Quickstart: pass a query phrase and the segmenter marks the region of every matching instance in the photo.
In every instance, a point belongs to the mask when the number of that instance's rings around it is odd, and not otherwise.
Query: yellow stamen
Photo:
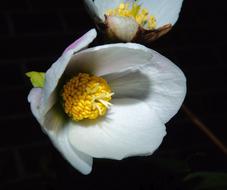
[[[96,119],[97,117],[105,115],[106,111],[111,105],[110,101],[113,94],[110,87],[107,83],[103,78],[91,75],[84,73],[80,73],[71,79],[64,85],[62,94],[64,110],[67,115],[74,120],[77,121],[85,119]]]
[[[146,28],[151,30],[156,28],[157,25],[155,17],[153,15],[149,15],[149,13],[147,9],[143,8],[141,8],[141,6],[136,3],[138,2],[134,2],[130,7],[130,4],[128,3],[122,3],[117,7],[116,8],[107,10],[106,15],[111,16],[116,16],[129,17],[134,18],[139,25]]]

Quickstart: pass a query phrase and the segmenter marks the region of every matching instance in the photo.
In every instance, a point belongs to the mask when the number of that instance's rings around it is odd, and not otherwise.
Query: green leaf
[[[37,87],[42,88],[44,86],[45,80],[45,74],[44,72],[40,72],[30,71],[32,72],[27,72],[26,75],[27,76],[29,77],[31,82],[34,87]]]
[[[197,173],[192,173],[188,175],[184,178],[184,182],[192,187],[189,189],[197,190],[222,190],[227,189],[227,173],[221,172],[195,172]]]

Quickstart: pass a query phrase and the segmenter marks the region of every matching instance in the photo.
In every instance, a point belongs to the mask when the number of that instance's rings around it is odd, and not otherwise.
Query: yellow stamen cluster
[[[110,101],[113,94],[108,84],[103,78],[91,75],[84,73],[80,73],[76,76],[75,76],[66,83],[63,88],[62,94],[64,110],[67,115],[74,120],[77,121],[85,119],[96,119],[97,117],[105,115],[106,111],[111,105]]]
[[[139,6],[136,1],[131,5],[128,3],[121,3],[117,8],[111,9],[106,12],[106,15],[111,16],[118,16],[129,17],[134,18],[139,25],[146,28],[151,30],[156,28],[156,24],[157,25],[155,17],[153,15],[149,15],[149,13],[147,9],[143,8],[142,9],[140,4]]]

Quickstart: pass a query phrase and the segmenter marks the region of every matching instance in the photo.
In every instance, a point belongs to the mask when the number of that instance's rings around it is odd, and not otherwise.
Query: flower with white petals
[[[49,68],[45,74],[45,81],[42,74],[36,74],[32,84],[36,85],[36,80],[42,80],[38,85],[31,90],[28,97],[32,112],[42,127],[45,132],[50,138],[54,145],[71,164],[71,165],[84,174],[91,173],[93,158],[106,158],[119,160],[131,156],[147,156],[152,154],[160,145],[166,133],[165,125],[178,111],[184,99],[186,91],[186,80],[184,75],[180,69],[169,60],[158,53],[141,45],[132,43],[103,45],[91,48],[85,49],[93,40],[96,36],[96,31],[93,29],[87,33],[68,47],[57,61]],[[32,72],[26,75],[31,76],[36,72]]]
[[[183,0],[84,0],[88,11],[92,17],[95,21],[97,26],[104,34],[107,38],[114,41],[135,42],[140,42],[149,43],[157,39],[171,30],[172,26],[176,23],[180,12]]]

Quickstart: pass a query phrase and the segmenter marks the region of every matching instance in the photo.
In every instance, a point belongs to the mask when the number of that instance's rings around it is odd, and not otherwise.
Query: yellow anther
[[[122,2],[119,6],[119,9],[124,9],[125,8],[125,4],[123,3]]]
[[[155,17],[153,15],[149,15],[149,11],[148,10],[144,8],[142,9],[140,5],[137,4],[137,2],[134,2],[134,3],[130,5],[129,3],[120,3],[119,6],[113,9],[111,9],[107,10],[106,15],[111,16],[116,16],[129,17],[134,18],[137,23],[141,26],[151,30],[156,28],[157,25]]]
[[[66,114],[71,118],[76,121],[87,119],[96,119],[97,117],[105,115],[106,111],[111,105],[110,101],[113,94],[110,87],[107,83],[103,78],[88,74],[84,73],[80,73],[68,81],[64,86],[62,92],[63,106]]]

